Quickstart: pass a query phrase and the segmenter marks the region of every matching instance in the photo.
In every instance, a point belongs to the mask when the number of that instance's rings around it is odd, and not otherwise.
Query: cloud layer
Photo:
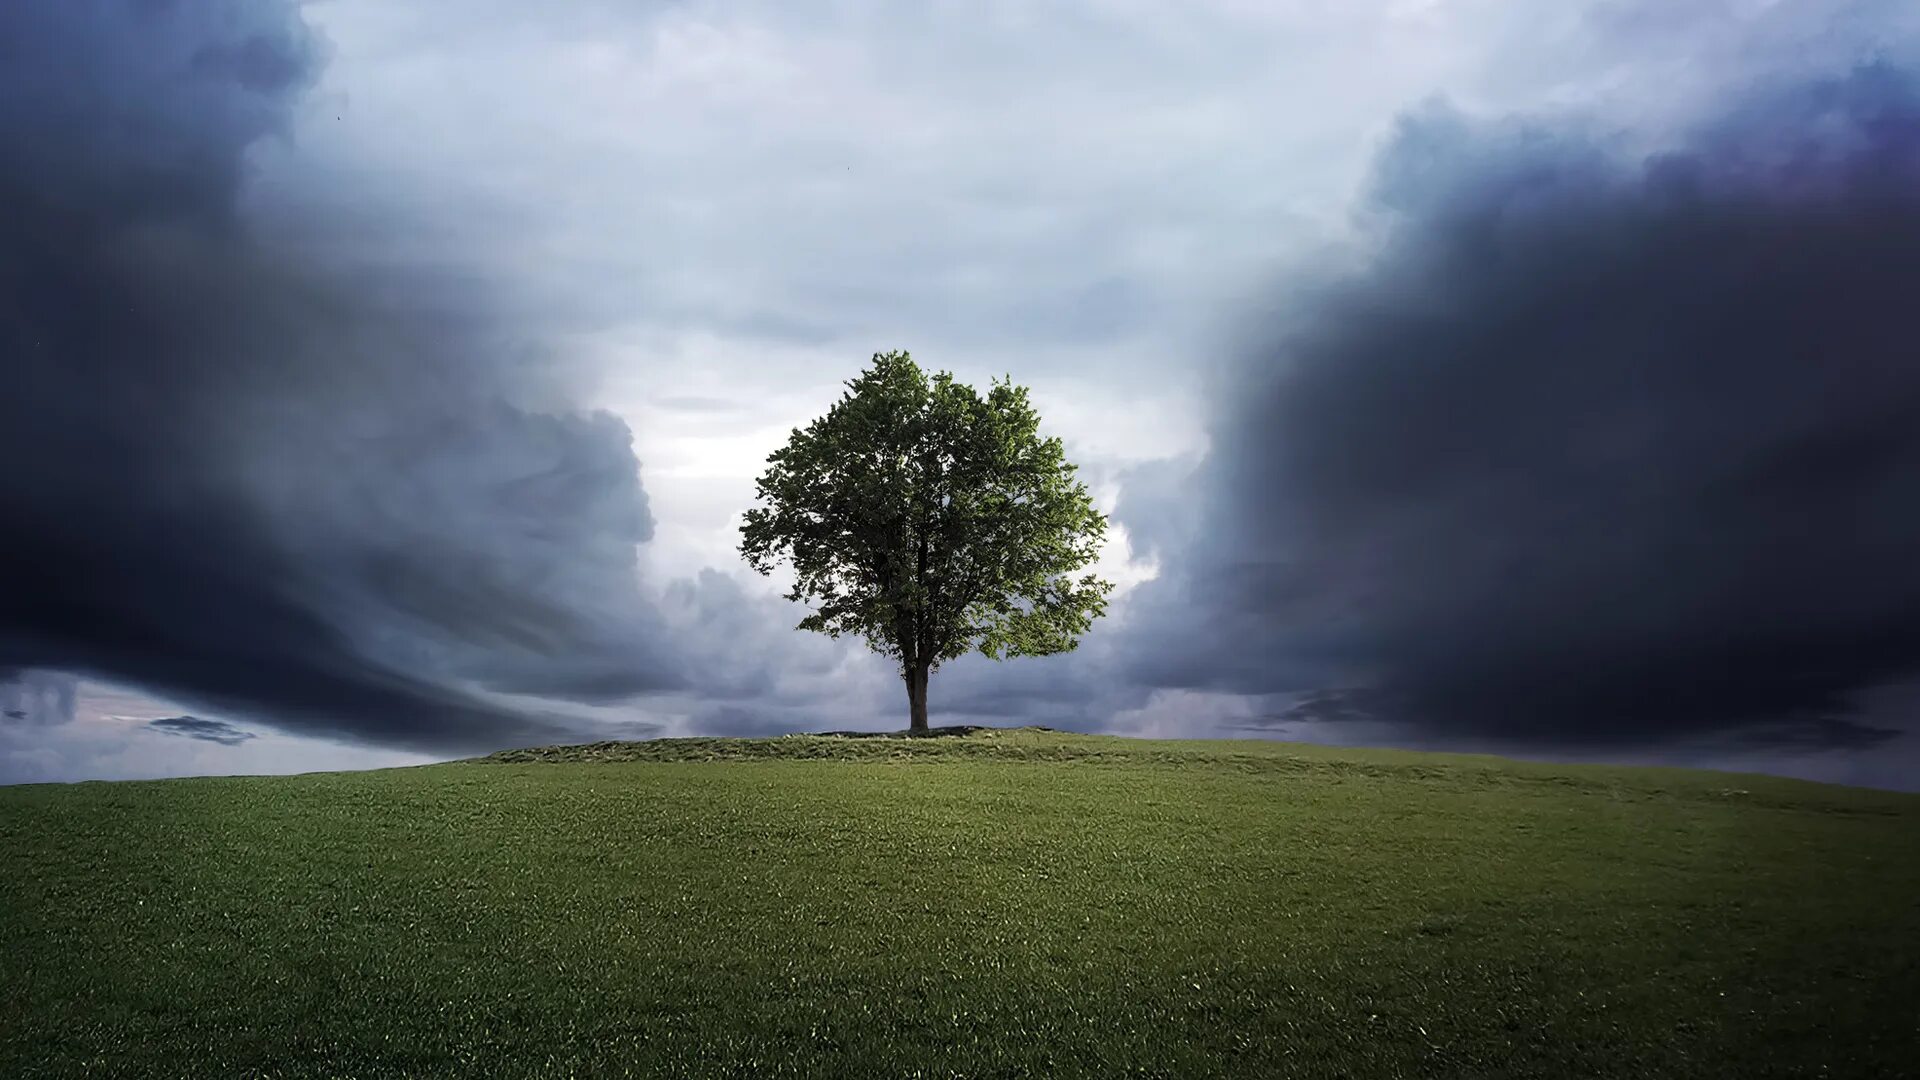
[[[586,730],[678,733],[898,726],[905,694],[882,663],[790,628],[801,614],[740,573],[732,524],[763,458],[874,350],[899,346],[971,380],[1011,369],[1118,509],[1134,550],[1161,570],[1068,656],[1009,665],[966,660],[935,678],[933,707],[948,720],[1509,748],[1636,757],[1760,745],[1787,757],[1890,758],[1876,725],[1909,700],[1911,640],[1912,366],[1896,354],[1898,297],[1912,293],[1914,89],[1897,52],[1920,40],[1920,12],[1900,0],[1391,4],[1056,4],[502,3],[456,21],[429,3],[84,0],[1,5],[0,72],[0,451],[0,674],[0,779],[401,760],[586,735]],[[165,737],[145,719],[189,714],[259,727],[244,743]],[[1255,346],[1223,365],[1226,318],[1253,294]],[[152,703],[88,706],[105,688]]]

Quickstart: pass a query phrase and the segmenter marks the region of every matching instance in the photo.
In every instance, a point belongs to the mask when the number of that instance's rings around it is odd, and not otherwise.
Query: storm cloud
[[[324,51],[291,2],[78,0],[0,6],[0,315],[0,453],[9,464],[0,482],[0,668],[66,670],[151,689],[186,704],[254,714],[293,730],[412,749],[449,750],[554,738],[566,710],[508,695],[600,702],[681,682],[639,585],[635,551],[653,525],[626,425],[610,415],[575,410],[564,364],[490,318],[486,289],[448,274],[393,263],[353,265],[325,220],[262,231],[272,199],[241,205],[251,148],[284,135],[291,106],[313,81]],[[378,213],[379,191],[356,192],[358,229]]]
[[[1834,78],[1763,87],[1667,144],[1649,147],[1591,121],[1475,119],[1439,102],[1408,113],[1376,162],[1361,218],[1374,245],[1356,272],[1292,278],[1286,298],[1259,322],[1205,462],[1191,478],[1205,505],[1189,522],[1150,487],[1131,492],[1118,515],[1167,568],[1138,598],[1154,629],[1133,670],[1148,683],[1259,694],[1302,693],[1299,720],[1366,714],[1436,735],[1560,744],[1648,742],[1710,734],[1860,747],[1886,734],[1848,719],[1860,694],[1920,671],[1920,371],[1912,309],[1920,290],[1920,81],[1896,64],[1867,63]]]

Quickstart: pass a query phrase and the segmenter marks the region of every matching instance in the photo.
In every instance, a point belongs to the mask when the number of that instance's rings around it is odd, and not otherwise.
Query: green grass
[[[682,740],[502,754],[484,761],[361,773],[0,788],[0,1075],[195,1076],[1726,1076],[1911,1076],[1920,1049],[1920,798],[1749,776],[1236,742],[1154,742],[1002,730],[949,739]]]

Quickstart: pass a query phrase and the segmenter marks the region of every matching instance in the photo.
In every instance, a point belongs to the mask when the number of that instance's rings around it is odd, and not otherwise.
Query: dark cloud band
[[[237,745],[255,738],[256,734],[223,721],[183,715],[156,719],[147,722],[147,727],[161,733],[229,746]]]

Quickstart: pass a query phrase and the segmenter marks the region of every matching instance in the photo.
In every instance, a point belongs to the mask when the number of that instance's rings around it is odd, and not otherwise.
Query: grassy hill
[[[472,762],[360,773],[0,788],[0,1076],[135,1076],[1622,1076],[1894,1076],[1920,1063],[1920,798],[1752,776],[1239,742],[1153,742],[1024,730],[935,739],[681,740],[511,752]]]

